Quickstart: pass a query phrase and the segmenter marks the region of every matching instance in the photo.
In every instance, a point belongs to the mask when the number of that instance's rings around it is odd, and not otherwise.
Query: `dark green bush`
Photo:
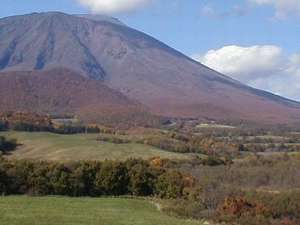
[[[201,163],[206,166],[215,166],[226,165],[226,162],[218,157],[214,156],[208,156],[208,157],[201,160]]]
[[[96,139],[99,141],[111,143],[116,144],[124,144],[129,143],[132,141],[125,139],[119,138],[115,136],[100,136]]]
[[[4,131],[8,129],[8,124],[6,122],[2,121],[0,121],[0,131]]]
[[[14,139],[8,140],[4,137],[0,136],[0,152],[4,153],[4,154],[9,152],[15,150],[15,149],[17,146],[17,140]]]
[[[184,185],[183,180],[183,176],[180,172],[174,171],[167,171],[167,172],[158,177],[158,180],[156,184],[156,193],[162,198],[180,198],[183,194]]]

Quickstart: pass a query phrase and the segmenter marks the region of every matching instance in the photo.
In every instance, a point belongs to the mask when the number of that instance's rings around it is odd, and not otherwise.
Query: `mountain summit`
[[[110,93],[116,92],[123,96],[125,100],[140,104],[152,114],[174,117],[203,118],[215,120],[223,120],[238,121],[243,120],[267,123],[287,123],[300,122],[300,103],[293,101],[259,90],[250,87],[217,72],[195,61],[155,39],[143,33],[129,27],[114,19],[84,15],[71,15],[55,12],[35,13],[28,15],[8,17],[0,20],[0,71],[5,72],[5,80],[0,74],[0,82],[6,82],[9,72],[16,71],[45,71],[57,68],[62,68],[71,70],[88,80],[93,80],[107,87]],[[41,79],[32,79],[31,82],[39,82]],[[55,80],[60,82],[56,75]],[[27,91],[27,95],[33,94]],[[7,98],[5,95],[0,98]],[[5,105],[1,110],[5,110]]]

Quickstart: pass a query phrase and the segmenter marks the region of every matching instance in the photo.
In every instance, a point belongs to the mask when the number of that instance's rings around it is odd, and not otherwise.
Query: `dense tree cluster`
[[[187,153],[191,152],[191,150],[188,144],[171,138],[165,137],[162,135],[160,136],[156,136],[144,138],[143,140],[139,141],[139,143],[144,144],[150,145],[154,147],[162,149],[167,151],[181,153]]]
[[[0,121],[0,131],[4,131],[8,129],[8,126],[6,122],[2,121]]]
[[[9,161],[2,158],[0,161],[0,193],[5,194],[21,194],[44,195],[90,196],[117,196],[121,195],[150,196],[155,195],[167,198],[174,198],[181,197],[185,188],[188,184],[184,182],[185,176],[180,173],[153,166],[148,161],[136,160],[129,160],[125,162],[116,162],[112,161],[98,162],[80,162],[68,164],[44,162],[22,161]]]
[[[97,127],[90,126],[72,125],[64,125],[54,126],[51,124],[46,126],[44,125],[34,124],[26,122],[17,122],[13,124],[8,125],[10,126],[1,126],[1,122],[0,125],[0,132],[2,127],[2,131],[9,129],[16,131],[33,132],[50,132],[60,134],[67,134],[88,133],[99,133],[100,131],[101,130]]]
[[[100,129],[98,126],[82,125],[78,123],[72,124],[74,123],[62,123],[56,124],[52,122],[52,118],[47,115],[43,115],[28,113],[7,113],[5,114],[0,114],[0,131],[8,130],[8,129],[17,131],[34,132],[51,132],[61,134],[65,134],[88,133],[99,133]]]
[[[150,145],[167,151],[181,153],[201,153],[209,155],[221,154],[226,152],[233,153],[238,151],[238,145],[229,142],[221,141],[211,137],[207,137],[192,135],[188,137],[179,134],[175,134],[165,135],[161,134],[158,135],[147,137],[139,141],[139,143]]]
[[[4,137],[0,136],[0,152],[4,153],[4,154],[10,151],[13,151],[17,146],[17,141],[15,139],[9,140],[8,140]]]

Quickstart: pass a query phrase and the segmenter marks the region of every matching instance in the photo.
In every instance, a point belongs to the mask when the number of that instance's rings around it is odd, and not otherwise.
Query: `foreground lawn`
[[[0,224],[3,225],[201,225],[201,222],[183,220],[171,217],[170,217],[159,211],[152,203],[143,200],[102,198],[72,198],[50,197],[0,197]]]
[[[188,154],[180,154],[168,152],[163,150],[146,145],[138,144],[116,144],[96,141],[97,134],[86,134],[66,135],[62,135],[44,132],[38,133],[20,132],[11,131],[7,132],[1,132],[0,135],[3,135],[9,138],[16,138],[19,144],[21,144],[16,151],[14,151],[10,157],[16,159],[54,160],[70,161],[79,160],[125,160],[129,158],[140,158],[147,159],[158,156],[162,158],[179,159],[189,158]]]

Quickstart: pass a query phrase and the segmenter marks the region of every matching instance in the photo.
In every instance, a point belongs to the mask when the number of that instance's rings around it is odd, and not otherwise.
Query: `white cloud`
[[[273,73],[278,71],[283,70],[282,65],[282,61],[284,60],[282,56],[282,49],[276,46],[254,46],[250,47],[230,46],[226,46],[220,49],[208,51],[203,57],[198,58],[201,62],[216,70],[226,74],[230,74],[232,76],[237,76],[245,80],[252,78],[257,75],[258,72],[266,76]]]
[[[205,55],[194,55],[193,58],[213,69],[222,73],[228,75],[249,85],[291,98],[300,100],[300,54],[286,55],[281,47],[270,45],[265,45],[261,46],[253,46],[249,47],[233,46],[226,46],[220,49],[208,51]]]
[[[131,11],[138,8],[143,6],[150,2],[152,0],[77,0],[78,2],[84,6],[88,7],[92,12],[99,13],[109,14],[111,13],[122,12]]]
[[[294,15],[299,16],[300,14],[300,0],[251,0],[249,1],[253,2],[258,5],[269,5],[274,7],[276,11],[275,16],[276,18],[280,19],[284,19],[290,16]]]

